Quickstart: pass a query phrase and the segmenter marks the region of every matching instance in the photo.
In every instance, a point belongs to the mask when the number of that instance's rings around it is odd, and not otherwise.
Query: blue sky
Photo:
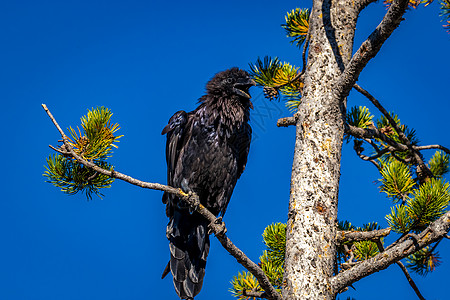
[[[159,134],[174,111],[194,109],[207,81],[217,72],[233,66],[245,68],[259,56],[271,55],[300,66],[300,51],[290,44],[281,27],[286,12],[297,7],[309,7],[311,2],[291,1],[196,1],[3,1],[0,5],[0,97],[2,105],[0,121],[3,129],[0,216],[0,299],[177,299],[170,278],[159,279],[170,255],[165,234],[166,218],[160,192],[145,190],[117,181],[102,200],[87,201],[82,195],[66,196],[43,179],[45,159],[51,152],[47,145],[55,144],[60,137],[39,104],[46,103],[63,128],[79,124],[79,119],[91,107],[106,106],[114,112],[113,121],[120,123],[124,136],[112,160],[117,170],[143,180],[165,183],[164,137]],[[359,83],[399,116],[403,122],[416,129],[422,144],[439,143],[450,147],[447,118],[450,107],[448,99],[450,35],[446,34],[438,16],[438,2],[427,7],[407,12],[406,19],[361,74]],[[263,249],[261,234],[267,224],[286,221],[289,195],[289,184],[294,142],[294,128],[275,128],[277,118],[290,115],[283,104],[264,100],[260,89],[252,88],[255,109],[252,118],[254,137],[246,170],[237,185],[225,218],[230,238],[256,262]],[[390,201],[377,189],[378,174],[371,164],[360,161],[354,154],[351,145],[344,145],[338,217],[359,225],[371,221],[387,226],[384,216],[389,213]],[[352,296],[358,299],[415,299],[415,295],[396,265],[355,283],[355,288],[340,297]],[[229,280],[243,268],[213,239],[203,290],[196,299],[231,299]],[[450,274],[448,240],[439,245],[443,263],[435,272],[424,278],[412,275],[427,300],[448,299],[446,282]],[[359,45],[379,22],[386,10],[382,2],[370,6],[360,17],[355,45]],[[366,105],[375,113],[375,109],[363,98],[352,91],[348,105]]]

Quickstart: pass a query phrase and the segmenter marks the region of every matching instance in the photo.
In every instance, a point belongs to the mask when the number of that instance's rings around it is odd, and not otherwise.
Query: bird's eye
[[[228,78],[227,81],[227,83],[230,83],[228,84],[233,83],[234,80],[232,78]]]

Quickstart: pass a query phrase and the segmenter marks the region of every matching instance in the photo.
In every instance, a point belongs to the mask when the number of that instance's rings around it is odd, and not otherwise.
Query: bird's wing
[[[169,186],[173,186],[174,174],[176,167],[177,162],[186,137],[186,125],[188,122],[189,114],[184,111],[178,111],[172,116],[167,124],[162,131],[162,135],[167,134],[166,150],[167,174],[167,182]],[[163,203],[167,204],[168,199],[168,195],[166,192],[163,197]]]
[[[246,123],[240,136],[239,143],[239,155],[237,163],[238,171],[238,178],[240,177],[244,170],[246,165],[251,142],[252,132],[251,126],[247,123]]]

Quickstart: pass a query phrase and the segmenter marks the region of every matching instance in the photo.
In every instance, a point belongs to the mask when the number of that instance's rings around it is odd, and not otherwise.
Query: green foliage
[[[361,128],[367,128],[371,125],[373,124],[373,115],[371,115],[368,108],[364,106],[355,107],[357,106],[351,108],[349,112],[347,114],[347,123],[350,125]]]
[[[349,125],[361,128],[369,128],[372,124],[373,126],[373,115],[371,115],[368,108],[364,106],[355,107],[357,106],[350,108],[350,111],[347,112],[346,121]],[[345,139],[348,143],[351,139],[351,136],[346,133],[345,132]]]
[[[286,106],[292,110],[296,110],[300,102],[301,92],[303,85],[296,77],[298,76],[298,68],[288,63],[283,63],[277,58],[272,59],[271,57],[266,56],[262,61],[259,57],[255,64],[249,64],[250,68],[249,72],[257,84],[264,87],[265,97],[271,100],[274,99],[279,99],[281,95],[287,100]]]
[[[338,229],[343,231],[347,231],[354,230],[357,228],[350,222],[346,220],[344,221],[339,221],[338,224]]]
[[[78,134],[72,127],[68,128],[72,135],[71,144],[75,151],[85,159],[105,159],[112,150],[112,147],[118,148],[113,143],[118,141],[121,136],[114,136],[115,132],[120,129],[119,124],[111,124],[110,118],[111,118],[113,114],[108,108],[101,107],[88,111],[88,115],[81,117],[81,125],[83,130],[83,134],[77,126]]]
[[[250,74],[258,85],[263,86],[275,86],[274,79],[279,69],[281,69],[282,65],[281,61],[276,57],[273,59],[269,56],[265,56],[263,61],[258,56],[258,58],[255,64],[249,64],[250,68]]]
[[[355,242],[355,246],[356,250],[354,252],[355,257],[358,261],[367,259],[373,257],[379,253],[379,250],[375,242],[369,241],[361,241],[359,242]]]
[[[412,231],[420,231],[444,214],[449,203],[450,199],[450,185],[442,180],[433,178],[427,181],[417,189],[414,189],[411,195],[407,200],[405,205],[398,205],[392,208],[390,214],[386,216],[389,225],[395,233],[396,232],[406,234]]]
[[[385,162],[381,160],[379,160],[382,166],[380,173],[382,177],[380,190],[384,192],[396,203],[400,201],[404,202],[412,191],[414,186],[415,186],[415,182],[412,177],[410,168],[403,163],[395,159],[390,159]]]
[[[47,181],[55,186],[60,188],[64,193],[71,194],[75,194],[79,192],[84,192],[87,198],[91,201],[93,193],[100,197],[102,195],[99,190],[103,188],[109,188],[114,180],[115,179],[99,173],[89,168],[85,167],[74,160],[63,156],[63,155],[58,154],[56,155],[51,155],[47,160],[46,170],[43,175],[48,178]],[[109,170],[113,169],[111,165],[103,161],[96,162],[99,167]]]
[[[388,224],[394,232],[405,234],[409,232],[411,229],[413,222],[413,221],[410,217],[407,212],[406,206],[404,205],[397,205],[393,207],[391,207],[391,213],[385,217],[388,223]]]
[[[88,111],[87,115],[81,118],[81,129],[77,126],[77,131],[70,127],[71,138],[69,142],[73,149],[78,155],[104,169],[112,170],[113,166],[106,162],[112,151],[112,147],[118,147],[114,144],[121,136],[114,135],[119,128],[119,124],[111,124],[111,119],[112,113],[108,108],[101,107]],[[101,189],[110,187],[114,179],[99,173],[78,163],[74,158],[60,154],[55,155],[51,155],[47,160],[46,170],[43,175],[47,177],[47,181],[55,186],[60,188],[64,193],[71,194],[75,194],[82,191],[86,196],[88,200],[92,199],[92,195],[103,196],[100,192]],[[63,152],[67,150],[64,145],[59,149]]]
[[[245,290],[250,291],[263,292],[256,278],[249,272],[244,271],[241,273],[239,272],[237,276],[234,276],[232,281],[231,282],[232,286],[229,290],[232,294],[235,297],[239,299],[258,299],[254,297],[243,296],[243,291]]]
[[[265,244],[267,248],[267,254],[270,259],[277,265],[283,265],[285,259],[286,243],[286,224],[280,223],[276,223],[270,225],[266,227],[263,233],[263,239]]]
[[[421,230],[444,214],[450,200],[450,185],[441,179],[434,179],[434,178],[427,181],[414,191],[411,198],[409,198],[406,205],[407,213],[414,222],[414,226],[413,230],[417,231]]]
[[[260,258],[260,264],[259,264],[271,283],[277,290],[281,291],[281,287],[284,269],[283,269],[285,257],[286,233],[286,224],[280,223],[275,223],[266,227],[263,233],[263,240],[267,249],[265,250]],[[256,278],[250,273],[244,271],[233,278],[231,282],[232,286],[230,290],[234,297],[241,299],[248,299],[247,297],[242,295],[243,290],[263,291],[257,282]]]
[[[296,44],[296,46],[301,47],[306,38],[308,31],[309,25],[310,9],[302,9],[296,8],[286,14],[285,18],[286,24],[281,25],[285,30],[288,38],[292,38],[291,44]]]
[[[272,285],[277,289],[281,291],[282,280],[284,272],[283,268],[284,262],[284,252],[283,255],[283,260],[281,261],[276,259],[270,254],[268,250],[265,250],[260,258],[260,265],[262,269],[267,276]],[[276,257],[279,258],[280,256]]]
[[[407,257],[407,268],[408,268],[418,274],[424,276],[430,272],[434,271],[436,267],[440,265],[440,257],[438,252],[433,252],[433,249],[429,247],[426,247],[422,249]]]
[[[376,124],[379,129],[386,135],[390,138],[397,142],[402,142],[399,137],[397,132],[392,128],[390,123],[388,119],[384,116],[381,116],[381,118],[377,120]],[[399,118],[396,114],[392,113],[389,113],[394,120],[397,125],[397,126],[405,135],[408,138],[412,145],[417,145],[419,142],[418,138],[417,138],[415,130],[410,128],[409,129],[407,125],[402,124]]]
[[[365,260],[369,258],[373,257],[379,253],[379,251],[378,247],[376,243],[371,241],[361,241],[359,242],[354,242],[354,255],[356,260],[359,261]],[[366,224],[365,225],[364,223],[362,227],[358,227],[354,230],[359,231],[370,231],[377,230],[381,229],[377,222],[371,222]],[[382,243],[382,238],[381,241]]]
[[[450,155],[447,154],[441,151],[436,151],[434,155],[429,161],[429,166],[431,171],[435,177],[440,178],[447,173],[448,173],[449,169]]]

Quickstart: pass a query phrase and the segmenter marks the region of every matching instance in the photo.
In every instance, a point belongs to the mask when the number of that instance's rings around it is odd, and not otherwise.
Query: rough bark
[[[336,96],[334,84],[342,73],[346,64],[350,61],[357,16],[358,11],[351,1],[343,0],[335,1],[315,0],[310,19],[310,43],[308,57],[308,64],[306,68],[302,102],[297,115],[296,142],[291,182],[291,192],[287,228],[287,239],[283,299],[335,299],[330,284],[335,262],[335,251],[336,227],[341,151],[344,129],[345,101]]]

